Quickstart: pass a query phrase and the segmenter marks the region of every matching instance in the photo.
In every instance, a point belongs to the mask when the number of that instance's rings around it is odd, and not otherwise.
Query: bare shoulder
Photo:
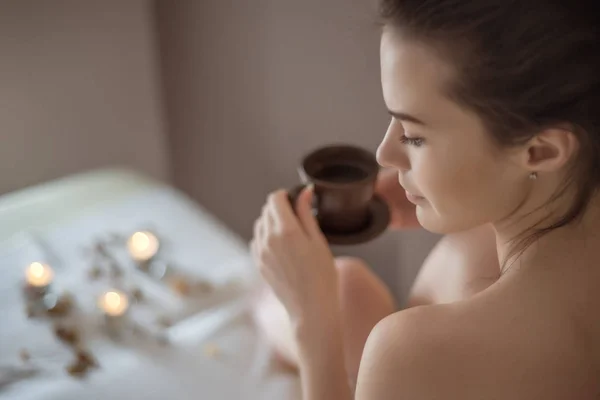
[[[360,366],[356,396],[357,400],[394,398],[421,399],[439,398],[454,399],[447,394],[454,393],[460,398],[457,386],[457,377],[467,374],[475,360],[471,355],[471,350],[478,346],[472,341],[477,337],[465,330],[461,322],[465,317],[462,310],[450,305],[435,305],[411,308],[389,316],[380,322],[372,331],[367,341]]]
[[[596,399],[600,389],[600,385],[589,377],[597,376],[597,369],[593,367],[581,336],[573,334],[573,326],[550,306],[540,308],[535,301],[527,301],[518,296],[499,296],[485,294],[469,300],[451,304],[416,307],[399,312],[384,319],[373,329],[366,344],[360,366],[356,394],[358,400],[404,399],[417,400],[425,399],[468,400],[472,399],[541,398],[548,400],[569,398]]]

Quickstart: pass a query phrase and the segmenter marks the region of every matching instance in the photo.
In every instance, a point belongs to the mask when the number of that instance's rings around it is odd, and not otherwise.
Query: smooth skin
[[[499,278],[499,268],[493,228],[489,225],[443,237],[433,249],[423,264],[410,292],[406,308],[422,305],[442,304],[467,299],[489,286]],[[397,311],[397,306],[388,288],[371,270],[363,260],[352,257],[336,257],[335,264],[338,276],[338,294],[343,326],[345,362],[349,380],[354,388],[363,351],[368,336],[377,323],[387,316]],[[292,366],[298,367],[297,346],[286,310],[269,287],[265,287],[257,300],[254,309],[255,319],[281,359]],[[392,216],[390,228],[394,230],[406,230],[420,228],[416,215],[415,206],[406,199],[405,192],[399,184],[396,173],[389,169],[381,172],[377,182],[377,193],[389,204]]]
[[[548,127],[526,143],[508,148],[497,146],[479,116],[447,97],[443,88],[455,77],[452,66],[431,47],[404,37],[392,29],[384,29],[381,44],[382,95],[393,119],[378,150],[378,161],[395,174],[408,199],[415,203],[417,220],[426,230],[448,234],[426,261],[411,296],[412,307],[383,317],[369,333],[360,358],[355,396],[359,400],[400,399],[474,399],[597,399],[600,395],[600,321],[596,315],[600,305],[600,269],[596,267],[600,254],[600,201],[596,197],[579,222],[550,232],[515,258],[511,254],[511,240],[543,218],[556,218],[570,206],[573,193],[569,192],[550,206],[543,207],[567,175],[569,163],[577,159],[578,141],[568,125]],[[342,267],[333,257],[309,207],[312,194],[309,188],[299,196],[295,215],[282,190],[271,194],[256,224],[252,252],[260,271],[287,313],[305,399],[351,399],[356,348],[346,329],[361,320],[363,314],[353,317],[343,298],[348,286],[344,270],[354,271],[358,281],[366,280],[368,268]],[[384,300],[385,288],[379,281],[363,294]],[[494,233],[497,257],[496,263],[491,262],[490,240],[483,239]]]

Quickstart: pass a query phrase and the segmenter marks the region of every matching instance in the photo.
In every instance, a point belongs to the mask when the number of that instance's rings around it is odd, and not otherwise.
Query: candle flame
[[[98,303],[101,309],[107,314],[113,316],[118,316],[124,314],[128,307],[129,303],[127,298],[125,294],[115,291],[108,291],[101,296]]]
[[[120,296],[117,293],[113,292],[108,292],[105,297],[106,305],[112,308],[117,308],[120,306],[121,302]]]
[[[140,250],[144,250],[147,249],[150,244],[150,240],[147,234],[143,232],[136,232],[132,237],[132,246]]]
[[[140,261],[147,261],[154,257],[158,251],[159,245],[158,238],[152,233],[148,231],[137,231],[128,239],[128,250],[133,259]]]
[[[54,273],[51,267],[47,265],[40,262],[32,262],[27,268],[25,272],[26,280],[28,284],[38,287],[42,287],[46,286],[51,283],[53,279]]]
[[[45,271],[44,265],[38,262],[35,262],[30,265],[30,267],[31,275],[38,278],[42,277],[44,274],[44,269]]]

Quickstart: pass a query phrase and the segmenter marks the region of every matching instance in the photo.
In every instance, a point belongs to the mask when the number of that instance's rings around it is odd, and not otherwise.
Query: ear
[[[530,172],[552,172],[560,170],[572,160],[576,156],[579,146],[579,141],[572,129],[564,128],[550,128],[542,131],[530,140],[525,146],[525,152],[523,152],[523,166]]]

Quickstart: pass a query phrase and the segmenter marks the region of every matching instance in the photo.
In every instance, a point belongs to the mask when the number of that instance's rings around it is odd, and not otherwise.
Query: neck
[[[566,225],[549,231],[542,235],[536,233],[558,222],[568,209],[567,202],[561,204],[557,202],[550,206],[544,207],[531,207],[525,212],[516,213],[510,218],[495,224],[497,248],[502,274],[513,268],[520,270],[532,268],[538,265],[550,268],[553,264],[560,265],[572,265],[578,263],[586,263],[586,255],[591,251],[600,250],[600,243],[590,246],[590,240],[600,240],[600,200],[597,196],[592,201],[582,217]]]

